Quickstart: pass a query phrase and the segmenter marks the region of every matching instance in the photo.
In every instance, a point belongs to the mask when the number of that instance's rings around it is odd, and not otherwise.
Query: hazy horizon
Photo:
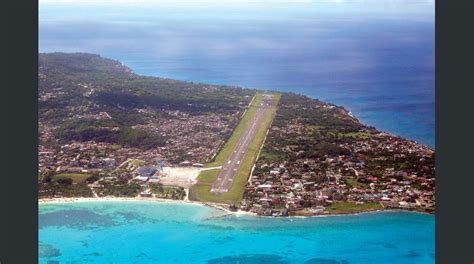
[[[83,52],[94,53],[123,62],[139,74],[156,76],[205,83],[235,85],[244,87],[296,92],[346,107],[365,123],[434,147],[434,1],[376,1],[372,0],[350,1],[335,0],[319,1],[260,1],[240,0],[238,5],[225,1],[219,4],[214,1],[199,1],[199,5],[184,1],[135,2],[115,0],[101,2],[83,1],[79,2],[43,0],[40,4],[40,29],[39,40],[40,52]]]

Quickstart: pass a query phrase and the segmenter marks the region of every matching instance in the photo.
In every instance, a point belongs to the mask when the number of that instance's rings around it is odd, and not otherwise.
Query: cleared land
[[[367,211],[381,210],[384,207],[379,203],[375,203],[377,202],[370,203],[358,204],[350,202],[338,202],[336,203],[335,203],[331,206],[327,208],[328,212],[332,214],[338,214],[355,213]]]
[[[163,175],[160,179],[160,183],[164,185],[178,186],[185,188],[189,188],[198,181],[196,179],[198,175],[206,175],[210,172],[215,171],[219,169],[206,168],[182,167],[163,167]]]
[[[69,178],[75,183],[81,183],[85,181],[90,175],[89,174],[79,173],[62,173],[60,174],[54,175],[52,178],[57,181],[57,180],[62,179]]]
[[[260,148],[265,138],[268,129],[276,112],[276,106],[279,100],[280,96],[275,94],[269,95],[265,95],[261,93],[257,93],[254,100],[237,127],[231,137],[216,157],[214,161],[206,166],[223,166],[223,168],[218,170],[210,170],[200,174],[198,178],[198,183],[191,188],[189,198],[206,202],[229,203],[235,203],[239,202],[243,195],[244,189]]]

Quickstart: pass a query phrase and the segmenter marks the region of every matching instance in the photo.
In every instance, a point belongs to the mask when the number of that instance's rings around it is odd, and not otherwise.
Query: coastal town
[[[353,213],[359,211],[365,211],[387,209],[401,209],[434,212],[435,204],[434,152],[427,147],[362,125],[345,110],[318,101],[296,96],[291,100],[282,100],[280,107],[290,112],[282,111],[276,117],[246,190],[240,208],[262,215],[310,215],[332,213]],[[313,118],[326,113],[346,122],[337,125],[332,122],[322,122]],[[290,118],[291,111],[296,108],[305,109],[305,112],[314,113],[313,117],[309,115],[305,118]]]
[[[226,94],[226,109],[211,107],[215,99],[203,98],[196,101],[157,106],[136,104],[124,108],[124,103],[114,106],[103,104],[103,98],[90,95],[99,92],[105,84],[88,82],[81,79],[66,84],[74,89],[67,90],[61,76],[51,81],[51,74],[47,69],[39,71],[44,87],[40,87],[40,114],[39,177],[39,199],[53,199],[77,197],[103,198],[120,197],[147,199],[168,199],[189,201],[189,189],[198,182],[199,175],[207,169],[217,170],[221,167],[209,168],[233,133],[252,102],[255,92],[250,90],[224,88],[201,85],[184,89],[189,94],[195,89],[204,92]],[[282,93],[275,115],[260,149],[250,172],[246,174],[247,180],[231,184],[244,184],[240,198],[220,205],[230,211],[243,211],[264,216],[304,216],[352,213],[377,210],[398,209],[435,213],[435,182],[434,151],[424,145],[392,135],[362,124],[344,108],[299,95]],[[79,108],[74,101],[66,107],[55,108],[56,100],[66,100],[64,97],[81,99]],[[129,75],[130,71],[124,70],[122,74]]]
[[[380,174],[369,173],[366,166],[367,158],[362,155],[355,158],[351,155],[332,155],[319,160],[304,158],[298,159],[292,162],[259,162],[250,182],[246,189],[241,208],[262,215],[273,216],[293,214],[311,215],[324,213],[326,209],[342,212],[344,208],[337,210],[334,206],[340,202],[345,205],[349,202],[369,210],[386,209],[404,209],[428,212],[434,212],[435,203],[434,198],[435,178],[410,170],[396,169],[392,167],[382,169]],[[367,143],[362,143],[350,147],[355,148],[360,147],[360,154],[364,151],[386,151],[403,162],[410,153],[419,153],[419,160],[432,159],[432,151],[425,149],[419,150],[416,144],[403,142],[385,134],[381,133],[374,136],[386,142],[380,146],[376,139],[372,139]],[[324,171],[313,169],[317,167],[325,167]],[[363,205],[372,205],[369,208]],[[349,208],[348,212],[354,212]],[[353,210],[357,211],[356,205]]]

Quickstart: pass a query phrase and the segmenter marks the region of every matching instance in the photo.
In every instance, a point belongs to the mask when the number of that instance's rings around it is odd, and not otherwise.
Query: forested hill
[[[63,78],[73,80],[89,79],[90,80],[101,80],[105,78],[112,80],[116,78],[128,78],[137,77],[129,68],[117,61],[101,57],[99,55],[83,53],[47,53],[43,54],[39,54],[39,61],[40,73],[50,76],[56,76],[58,79]]]
[[[218,109],[226,111],[235,111],[242,97],[246,95],[253,95],[254,91],[234,87],[198,84],[154,77],[147,77],[134,74],[130,69],[117,61],[103,58],[98,55],[79,53],[49,53],[39,55],[39,93],[52,92],[56,100],[48,100],[48,103],[40,103],[40,108],[52,106],[56,103],[62,106],[81,104],[84,99],[102,105],[117,107],[142,107],[163,108],[202,112]]]
[[[133,128],[138,125],[146,125],[152,122],[171,119],[180,117],[172,115],[205,115],[211,113],[223,114],[222,118],[242,112],[255,94],[255,90],[243,89],[238,87],[200,84],[153,77],[140,76],[118,61],[104,58],[98,55],[82,53],[47,53],[39,55],[39,110],[40,132],[49,131],[50,137],[55,136],[56,141],[63,141],[76,140],[83,141],[92,140],[119,143],[136,147],[142,145],[131,142],[140,141],[143,137],[131,141],[117,139],[119,132],[135,134],[144,132]],[[167,139],[154,138],[149,141],[160,142]],[[153,144],[146,147],[151,147],[157,144]],[[160,133],[155,133],[156,138]],[[110,130],[115,127],[115,131]]]

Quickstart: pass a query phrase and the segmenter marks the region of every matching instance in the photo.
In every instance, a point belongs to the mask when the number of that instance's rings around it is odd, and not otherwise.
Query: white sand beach
[[[72,198],[64,197],[59,198],[50,198],[38,199],[38,205],[45,204],[71,203],[78,202],[109,202],[128,201],[145,202],[143,201],[152,202],[174,203],[181,204],[192,204],[212,207],[223,211],[228,214],[239,215],[249,215],[256,216],[256,214],[251,212],[243,211],[232,211],[227,208],[223,204],[209,203],[204,203],[196,201],[182,200],[163,199],[159,198],[143,197],[70,197]]]

